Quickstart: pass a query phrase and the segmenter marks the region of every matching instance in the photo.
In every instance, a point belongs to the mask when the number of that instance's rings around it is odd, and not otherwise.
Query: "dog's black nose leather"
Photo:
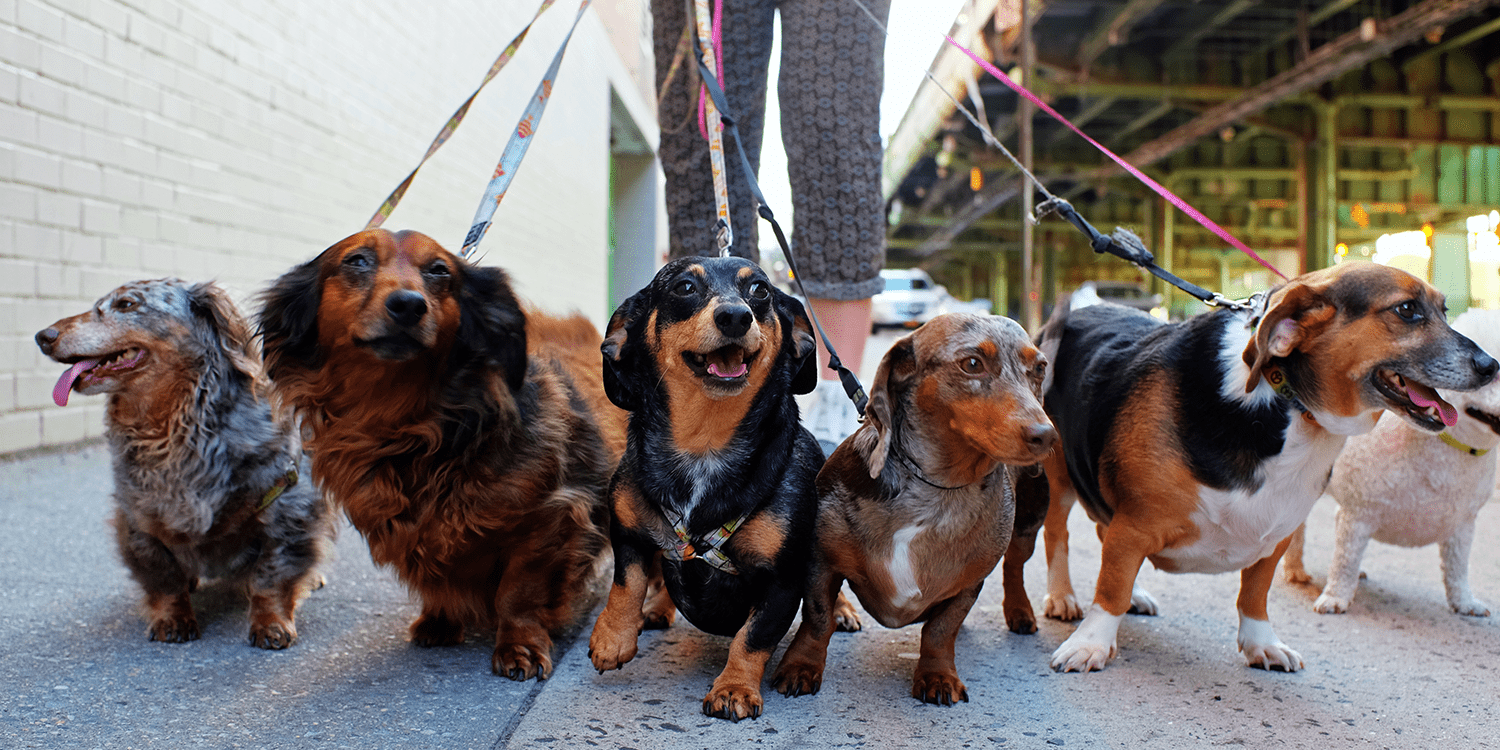
[[[737,338],[744,335],[749,329],[753,321],[753,314],[747,305],[725,305],[716,310],[714,317],[715,325],[721,333],[730,338]]]
[[[1472,364],[1475,371],[1482,377],[1485,382],[1491,381],[1499,370],[1500,372],[1500,364],[1491,356],[1482,350],[1478,350],[1474,355],[1472,359]]]
[[[385,305],[389,314],[393,321],[402,326],[413,326],[427,313],[427,303],[420,293],[409,290],[399,290],[390,294],[386,299]]]
[[[1042,453],[1050,449],[1057,440],[1057,432],[1051,423],[1038,423],[1025,428],[1023,436],[1028,445],[1037,453]]]
[[[35,339],[39,347],[44,354],[50,354],[56,342],[60,336],[60,332],[56,329],[50,327],[35,334]]]

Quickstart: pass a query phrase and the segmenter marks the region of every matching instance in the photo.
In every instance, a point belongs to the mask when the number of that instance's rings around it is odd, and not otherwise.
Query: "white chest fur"
[[[892,604],[897,608],[905,608],[922,599],[922,593],[912,560],[912,542],[925,528],[920,525],[911,525],[901,529],[893,535],[891,554],[886,566],[893,586]]]
[[[1331,468],[1346,440],[1294,416],[1289,426],[1282,451],[1262,464],[1260,474],[1264,481],[1256,492],[1201,489],[1197,508],[1190,518],[1198,533],[1196,540],[1182,546],[1164,550],[1157,556],[1173,562],[1175,572],[1216,573],[1237,571],[1270,554],[1278,543],[1292,534],[1305,519],[1324,489]]]

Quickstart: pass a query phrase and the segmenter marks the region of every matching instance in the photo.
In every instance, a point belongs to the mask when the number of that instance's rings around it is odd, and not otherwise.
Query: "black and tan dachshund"
[[[815,342],[802,303],[775,288],[761,269],[743,258],[682,258],[663,267],[652,282],[613,313],[602,348],[606,391],[614,403],[630,412],[627,449],[610,487],[615,575],[612,590],[590,638],[590,656],[599,671],[619,668],[634,657],[642,625],[669,623],[673,604],[700,630],[733,637],[727,665],[703,700],[705,714],[735,720],[759,716],[762,708],[760,685],[771,652],[787,632],[799,607],[811,554],[817,501],[813,482],[824,460],[816,440],[800,425],[794,394],[810,392],[816,381]],[[659,564],[670,600],[647,596]]]

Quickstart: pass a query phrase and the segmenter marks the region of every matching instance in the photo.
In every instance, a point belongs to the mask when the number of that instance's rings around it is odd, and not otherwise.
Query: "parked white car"
[[[943,312],[943,302],[949,296],[943,286],[934,283],[930,276],[922,269],[883,269],[881,275],[885,282],[885,289],[872,297],[872,332],[884,327],[900,327],[915,328]]]

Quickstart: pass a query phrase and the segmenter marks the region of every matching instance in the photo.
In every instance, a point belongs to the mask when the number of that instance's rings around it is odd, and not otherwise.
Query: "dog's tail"
[[[1070,306],[1071,295],[1059,295],[1051,316],[1035,335],[1034,342],[1050,364],[1047,368],[1041,387],[1041,392],[1044,396],[1049,390],[1052,383],[1063,334],[1065,329]]]

